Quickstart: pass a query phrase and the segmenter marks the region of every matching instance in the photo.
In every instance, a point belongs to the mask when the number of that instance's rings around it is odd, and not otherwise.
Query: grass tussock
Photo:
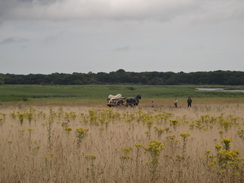
[[[165,106],[157,106],[153,108],[147,106],[131,108],[84,107],[72,106],[9,106],[0,109],[0,155],[0,182],[90,182],[94,183],[129,182],[138,182],[142,183],[155,182],[166,182],[179,183],[183,182],[220,183],[226,183],[233,182],[240,183],[244,181],[244,167],[243,163],[244,151],[244,126],[243,104],[217,104],[215,105],[201,105],[191,108],[182,107],[177,109]]]

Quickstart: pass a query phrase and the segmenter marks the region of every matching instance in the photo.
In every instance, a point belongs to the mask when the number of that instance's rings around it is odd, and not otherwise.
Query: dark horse
[[[139,103],[139,99],[140,101],[141,97],[142,96],[138,95],[134,98],[130,97],[132,98],[127,98],[126,101],[126,106],[132,106],[130,107],[137,106]]]

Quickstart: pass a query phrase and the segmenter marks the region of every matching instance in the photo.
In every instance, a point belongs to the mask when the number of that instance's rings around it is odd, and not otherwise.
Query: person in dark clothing
[[[187,100],[188,107],[191,107],[192,100],[189,96]]]

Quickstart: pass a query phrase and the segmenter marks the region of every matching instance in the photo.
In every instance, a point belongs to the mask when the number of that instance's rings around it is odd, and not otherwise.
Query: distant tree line
[[[134,84],[157,85],[173,85],[186,84],[221,85],[244,85],[244,72],[240,71],[224,71],[198,72],[189,72],[191,73],[180,72],[176,73],[172,72],[127,72],[123,69],[119,69],[119,70],[107,73],[103,72],[93,73],[92,72],[86,73],[79,73],[75,72],[71,74],[62,73],[42,74],[30,74],[26,75],[12,74],[0,74],[0,84],[30,84],[53,85],[77,85],[100,84]]]

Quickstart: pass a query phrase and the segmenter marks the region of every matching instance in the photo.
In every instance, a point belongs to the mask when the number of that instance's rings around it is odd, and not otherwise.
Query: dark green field
[[[243,100],[244,96],[244,93],[238,92],[198,91],[196,91],[196,88],[203,87],[207,88],[212,87],[234,89],[239,89],[243,90],[244,86],[213,86],[185,85],[121,85],[0,85],[0,104],[21,102],[34,103],[50,103],[54,104],[91,103],[97,104],[102,103],[106,99],[109,94],[115,95],[119,93],[126,97],[132,97],[140,94],[145,101],[160,99],[171,100],[176,97],[179,98],[186,98],[190,95],[192,98],[205,99],[209,99],[213,98],[226,99],[231,98],[237,100]]]

